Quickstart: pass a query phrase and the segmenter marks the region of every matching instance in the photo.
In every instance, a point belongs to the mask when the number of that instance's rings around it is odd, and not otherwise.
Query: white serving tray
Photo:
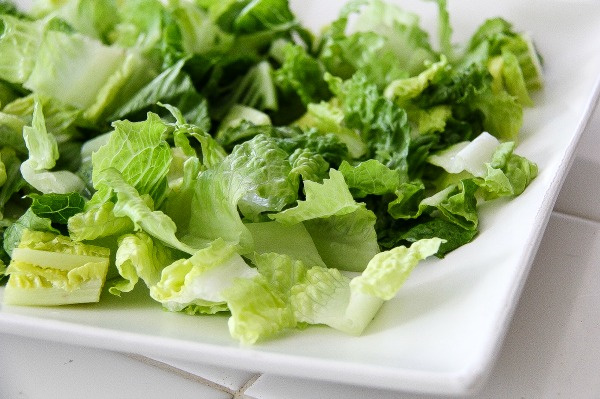
[[[600,81],[600,1],[469,1],[449,0],[455,41],[465,40],[486,17],[501,16],[514,23],[516,29],[530,32],[545,60],[545,89],[535,96],[536,107],[527,110],[518,152],[537,163],[541,173],[520,197],[512,201],[498,201],[484,205],[481,217],[481,232],[474,242],[458,249],[442,260],[432,259],[418,267],[397,296],[385,305],[361,337],[351,337],[325,327],[315,327],[293,332],[253,347],[242,347],[228,335],[227,316],[198,317],[166,312],[140,291],[118,298],[105,294],[99,304],[44,308],[0,306],[0,332],[81,345],[285,375],[342,382],[384,388],[430,393],[462,394],[474,391],[484,382],[498,352],[556,198],[571,162],[574,149],[598,96]],[[318,28],[335,16],[343,1],[299,1],[292,1],[293,7],[311,28]],[[408,0],[400,3],[408,9],[420,11],[425,26],[433,26],[436,20],[435,3]]]

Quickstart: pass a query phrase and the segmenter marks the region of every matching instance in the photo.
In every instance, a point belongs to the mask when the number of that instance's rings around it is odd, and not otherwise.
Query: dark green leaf
[[[36,194],[30,194],[29,197],[33,200],[30,209],[39,217],[49,219],[52,223],[67,224],[69,218],[74,215],[83,211],[85,200],[79,193],[59,194],[51,194],[53,193],[40,195]]]

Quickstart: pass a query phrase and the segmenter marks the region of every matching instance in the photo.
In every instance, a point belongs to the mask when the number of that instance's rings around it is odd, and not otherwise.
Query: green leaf
[[[4,303],[14,305],[38,305],[47,306],[79,303],[98,302],[107,274],[109,263],[109,249],[75,242],[66,237],[47,232],[34,232],[25,230],[18,246],[12,252],[12,259],[7,271],[10,276],[4,291]]]
[[[52,223],[67,224],[70,217],[78,213],[82,212],[85,204],[85,200],[79,193],[71,193],[67,194],[43,194],[45,195],[30,194],[29,197],[33,199],[31,206],[31,209],[37,216],[50,219]]]
[[[323,260],[328,267],[357,272],[363,271],[372,257],[380,251],[375,228],[376,217],[371,211],[360,207],[353,212],[346,214],[308,220],[304,223],[314,242]]]
[[[310,128],[315,128],[322,133],[335,135],[338,140],[346,145],[349,153],[354,158],[359,158],[366,154],[368,150],[367,145],[356,131],[344,126],[343,122],[344,118],[343,110],[329,102],[321,102],[319,103],[312,103],[307,105],[307,111],[295,124],[305,129]]]
[[[196,186],[191,209],[190,226],[199,226],[190,234],[212,241],[220,236],[230,243],[239,244],[245,250],[251,250],[252,246],[251,236],[241,219],[239,212],[250,220],[257,220],[262,213],[279,211],[296,200],[298,193],[298,182],[291,173],[291,167],[287,153],[277,146],[276,139],[260,134],[252,139],[236,147],[231,154],[227,156],[219,166],[201,173]]]
[[[116,217],[127,217],[138,227],[150,235],[160,240],[166,244],[172,247],[188,253],[194,253],[195,249],[181,242],[175,235],[177,227],[173,221],[161,211],[152,210],[140,195],[135,188],[128,184],[116,169],[110,168],[104,170],[99,177],[99,186],[104,185],[117,193],[117,199],[113,212]]]
[[[0,162],[2,162],[5,178],[4,183],[0,187],[0,216],[3,216],[4,208],[13,195],[20,191],[22,187],[27,184],[21,175],[20,170],[21,163],[20,159],[16,156],[15,151],[10,148],[5,147],[5,148],[0,149]]]
[[[38,2],[35,7],[34,11],[39,17],[42,13],[46,19],[54,18],[63,20],[78,32],[97,39],[105,40],[115,24],[118,22],[118,16],[116,2],[112,0],[107,0],[100,2],[93,0],[70,0],[72,1],[60,2],[49,1],[43,2]]]
[[[351,166],[346,160],[340,165],[339,170],[343,174],[344,178],[355,198],[360,198],[370,194],[382,195],[388,193],[394,192],[398,187],[402,180],[402,176],[398,170],[394,170],[387,167],[377,160],[372,159],[360,163],[355,166]]]
[[[361,276],[354,278],[350,284],[351,288],[365,294],[371,295],[386,300],[393,298],[412,271],[420,261],[436,253],[443,240],[436,238],[418,240],[407,248],[402,246],[377,254],[371,261]]]
[[[112,46],[106,46],[94,39],[78,34],[67,34],[55,31],[47,31],[38,52],[37,57],[33,70],[24,85],[27,89],[55,98],[62,102],[76,107],[80,109],[87,109],[95,103],[97,95],[112,75],[119,70],[126,58],[125,50]],[[48,74],[47,70],[52,70],[53,74]]]
[[[9,82],[14,83],[21,84],[26,81],[34,68],[36,61],[36,56],[39,50],[42,40],[42,35],[45,29],[45,21],[33,21],[25,20],[9,15],[0,15],[0,52],[3,56],[0,62],[0,78]]]
[[[350,80],[343,83],[337,95],[343,104],[342,108],[344,113],[344,123],[347,127],[358,130],[362,138],[370,149],[370,157],[375,159],[392,169],[397,169],[406,172],[407,168],[406,160],[410,142],[410,131],[406,112],[396,104],[381,95],[376,86],[371,83],[365,75],[357,73]]]
[[[210,126],[204,97],[197,92],[189,75],[183,71],[185,60],[181,60],[166,69],[133,94],[107,117],[108,121],[126,118],[133,120],[143,119],[149,111],[156,113],[165,112],[157,103],[169,104],[179,109],[183,114],[187,122],[198,126],[207,131]]]
[[[284,61],[280,68],[275,71],[275,80],[277,84],[282,90],[296,93],[300,98],[303,104],[316,103],[326,100],[331,96],[328,86],[324,78],[324,69],[318,61],[307,53],[303,47],[291,43],[287,43],[282,50],[284,54]]]
[[[148,288],[155,285],[160,281],[162,269],[173,262],[173,256],[170,250],[159,242],[143,232],[138,232],[134,234],[129,234],[119,237],[116,255],[115,264],[122,280],[115,282],[109,289],[110,293],[120,296],[120,293],[132,291],[135,286],[141,278]]]
[[[263,254],[274,253],[288,256],[293,259],[300,261],[304,264],[310,266],[326,266],[321,257],[311,235],[305,226],[301,223],[290,225],[285,225],[275,221],[270,222],[248,223],[246,226],[252,235],[254,246],[255,257]]]
[[[58,146],[55,137],[47,131],[41,103],[36,100],[34,105],[32,125],[23,127],[23,136],[29,153],[29,157],[26,161],[22,163],[20,169],[23,179],[32,186],[43,193],[58,193],[63,194],[73,192],[78,192],[84,190],[84,182],[76,175],[70,171],[62,170],[52,172],[47,170],[54,167],[59,156]]]
[[[30,208],[20,217],[4,231],[3,248],[10,257],[14,248],[16,248],[19,244],[25,231],[31,230],[45,232],[60,233],[57,229],[52,226],[50,219],[37,216]]]
[[[449,66],[446,57],[441,56],[440,60],[429,65],[426,69],[415,76],[395,80],[389,83],[385,89],[384,96],[402,105],[406,102],[418,96],[429,86],[432,81],[440,79],[440,75],[446,74],[450,67]]]
[[[151,297],[162,304],[165,308],[171,311],[184,311],[190,313],[215,313],[227,309],[224,293],[233,283],[237,278],[251,278],[257,274],[256,270],[247,265],[237,252],[235,247],[218,238],[207,247],[196,252],[189,258],[176,261],[162,269],[160,280],[149,289]]]
[[[334,216],[335,215],[344,215],[352,212],[365,205],[356,203],[345,182],[342,173],[334,169],[330,169],[330,178],[323,180],[322,184],[310,181],[304,182],[306,201],[298,200],[296,207],[290,208],[269,216],[272,219],[284,224],[293,224],[312,219]]]
[[[264,277],[260,276],[253,279],[237,279],[229,289],[223,293],[231,313],[228,323],[230,335],[245,345],[251,345],[262,339],[278,334],[286,329],[295,327],[297,323],[293,311],[283,299],[272,288]]]
[[[149,113],[146,121],[140,122],[118,121],[113,124],[115,129],[109,138],[108,142],[92,155],[92,162],[93,166],[92,177],[94,187],[98,188],[103,173],[106,169],[113,168],[120,172],[127,183],[134,187],[141,194],[149,194],[159,207],[166,195],[167,183],[166,178],[171,161],[171,153],[169,145],[165,140],[165,135],[167,127],[156,114]]]
[[[219,23],[226,31],[238,34],[247,34],[265,31],[277,31],[288,28],[294,21],[294,16],[289,8],[288,2],[284,0],[244,0],[236,2],[229,2],[230,6],[219,18]]]
[[[238,104],[262,111],[271,110],[277,110],[279,105],[273,74],[273,69],[268,61],[261,61],[251,68],[244,76],[234,90],[229,100],[232,105]]]
[[[105,202],[91,207],[83,212],[71,216],[68,221],[68,226],[69,236],[76,241],[93,240],[103,237],[118,235],[134,231],[134,224],[130,218],[123,216],[119,217],[114,214],[114,210],[115,204],[111,202]]]

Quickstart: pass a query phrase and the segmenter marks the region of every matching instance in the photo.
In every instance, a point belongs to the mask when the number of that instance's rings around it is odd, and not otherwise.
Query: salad
[[[386,300],[393,298],[419,262],[434,255],[440,258],[477,238],[480,203],[520,195],[537,175],[537,164],[515,153],[525,109],[533,104],[532,93],[543,86],[541,60],[530,37],[500,17],[484,21],[465,44],[454,44],[445,0],[438,0],[438,36],[433,41],[415,14],[381,0],[351,0],[318,35],[303,27],[285,0],[113,0],[39,0],[27,12],[6,1],[0,2],[0,238],[0,275],[4,275],[4,305],[52,306],[100,301],[105,294],[125,297],[135,288],[144,290],[165,310],[203,316],[227,311],[231,336],[247,345],[295,328],[321,323],[349,334],[360,335]]]

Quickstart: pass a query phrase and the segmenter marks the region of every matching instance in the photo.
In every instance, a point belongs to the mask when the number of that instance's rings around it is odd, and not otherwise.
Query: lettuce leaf
[[[23,129],[23,135],[29,154],[29,158],[21,164],[20,170],[24,180],[36,189],[44,193],[58,193],[63,194],[73,192],[78,192],[84,190],[84,183],[78,176],[68,170],[48,171],[54,167],[59,156],[58,146],[55,137],[51,134],[47,132],[42,107],[39,101],[36,101],[34,106],[32,126],[25,126]]]
[[[0,64],[0,78],[8,82],[21,84],[28,79],[34,68],[36,61],[36,55],[41,45],[42,39],[42,34],[46,28],[46,23],[42,20],[32,21],[5,14],[0,16],[0,52],[4,55]]]
[[[127,234],[119,237],[118,243],[118,247],[115,258],[115,264],[122,279],[113,283],[109,290],[111,294],[120,296],[121,293],[132,291],[136,284],[141,279],[149,289],[159,282],[163,268],[172,263],[174,257],[171,251],[167,247],[143,232],[138,232],[134,234]]]
[[[410,248],[398,247],[391,251],[381,253],[372,259],[362,274],[353,278],[343,275],[338,269],[308,266],[285,255],[270,253],[257,256],[255,261],[260,275],[250,279],[236,279],[231,287],[224,294],[231,312],[229,327],[231,335],[245,344],[251,344],[294,327],[301,323],[316,324],[324,324],[348,334],[357,335],[361,334],[385,301],[392,298],[418,263],[436,252],[442,240],[438,239],[430,239],[414,243]]]
[[[327,266],[345,270],[362,271],[374,254],[379,252],[375,228],[375,215],[362,204],[355,201],[340,171],[330,169],[330,179],[325,179],[321,184],[310,181],[304,181],[306,201],[298,201],[297,206],[269,216],[280,223],[290,225],[303,222],[306,228],[311,235],[320,255]]]
[[[165,140],[167,127],[156,114],[149,113],[146,121],[139,122],[119,121],[114,123],[114,131],[110,136],[108,142],[92,155],[92,181],[97,189],[103,173],[106,169],[113,168],[120,172],[125,181],[132,186],[141,194],[147,194],[151,196],[156,205],[160,206],[167,194],[167,175],[171,161],[171,154],[170,147]]]
[[[13,250],[11,255],[12,259],[6,271],[10,276],[4,292],[4,303],[15,305],[40,305],[47,306],[77,303],[98,302],[108,269],[109,263],[109,249],[80,243],[71,240],[67,237],[47,232],[37,232],[25,230],[22,235],[19,245]]]
[[[236,147],[231,154],[227,156],[219,166],[201,173],[198,179],[192,201],[190,220],[191,234],[211,241],[222,236],[226,241],[236,244],[240,244],[242,248],[249,250],[252,246],[251,236],[241,219],[239,212],[250,220],[257,220],[262,213],[279,211],[296,200],[298,193],[298,181],[291,173],[291,166],[286,152],[279,147],[273,138],[260,134]]]
[[[198,313],[213,314],[227,309],[224,293],[232,284],[236,278],[251,278],[257,274],[256,270],[247,265],[243,259],[237,252],[235,246],[227,243],[221,239],[217,239],[208,246],[194,253],[190,258],[177,260],[162,269],[160,280],[150,287],[150,294],[152,298],[159,302],[167,309],[173,311],[184,311],[191,314]]]

